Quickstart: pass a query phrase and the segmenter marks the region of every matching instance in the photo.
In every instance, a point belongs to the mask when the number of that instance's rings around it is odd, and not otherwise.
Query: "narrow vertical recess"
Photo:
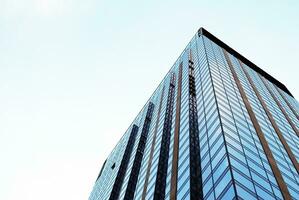
[[[299,120],[299,116],[296,111],[292,106],[284,95],[280,90],[279,87],[277,90],[280,94],[288,106],[291,110],[298,120]]]
[[[165,116],[163,128],[162,138],[161,142],[160,153],[159,157],[158,166],[156,178],[154,196],[154,200],[163,200],[165,197],[166,180],[167,174],[168,162],[169,154],[169,150],[171,131],[172,123],[173,105],[174,101],[175,83],[175,75],[176,74],[172,73],[168,93],[167,102]]]
[[[149,178],[152,162],[153,155],[155,147],[157,133],[159,125],[160,120],[160,116],[164,94],[165,86],[163,86],[158,110],[157,118],[156,122],[155,127],[153,138],[152,144],[150,152],[148,164],[146,173],[144,186],[142,194],[142,200],[145,200],[148,184]]]
[[[259,76],[260,78],[266,87],[272,97],[278,106],[285,117],[294,131],[299,138],[299,132],[298,130],[290,118],[281,104],[275,95],[269,87],[265,80],[264,79],[260,74]]]
[[[143,127],[139,141],[136,153],[131,171],[131,172],[126,190],[124,198],[124,200],[132,200],[134,197],[134,195],[136,187],[140,169],[143,157],[143,155],[147,139],[150,126],[152,117],[152,114],[154,109],[154,105],[151,101],[148,106],[148,107]]]
[[[178,85],[177,89],[176,108],[175,126],[174,133],[174,137],[172,165],[171,187],[170,190],[170,199],[172,200],[176,200],[177,192],[177,187],[178,167],[179,147],[180,122],[181,104],[182,79],[182,70],[183,66],[182,61],[179,66]]]
[[[189,57],[189,74],[188,72],[189,78],[189,141],[190,171],[190,200],[203,199],[202,178],[201,170],[200,155],[199,138],[198,121],[197,108],[196,91],[194,71],[192,53],[191,49],[190,48]]]
[[[96,180],[97,181],[100,177],[105,166],[107,160],[105,160],[103,164],[99,174]]]
[[[260,126],[251,106],[246,94],[241,83],[235,70],[230,60],[228,53],[223,49],[222,49],[226,60],[229,67],[232,73],[232,74],[237,86],[246,108],[250,118],[256,131],[258,137],[260,141],[270,166],[272,170],[279,187],[282,194],[285,200],[289,200],[292,198],[291,197],[285,182],[284,181],[280,171],[278,167],[271,151],[264,134],[262,131]]]
[[[267,115],[269,120],[273,127],[278,137],[287,153],[295,168],[298,174],[299,174],[299,166],[297,161],[294,155],[286,141],[283,135],[275,121],[265,102],[262,97],[255,85],[252,79],[247,71],[241,62],[239,60],[240,65],[246,76],[252,88],[263,108]]]
[[[117,200],[119,196],[120,192],[125,176],[125,175],[130,158],[134,145],[136,138],[137,133],[139,128],[138,126],[134,124],[131,131],[127,145],[121,162],[114,184],[112,190],[109,200]]]

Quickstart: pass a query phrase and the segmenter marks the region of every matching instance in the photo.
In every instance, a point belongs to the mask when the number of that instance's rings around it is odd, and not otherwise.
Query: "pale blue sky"
[[[59,0],[0,0],[0,153],[1,163],[0,178],[0,199],[11,200],[50,200],[65,199],[78,200],[87,199],[103,162],[141,108],[199,27],[204,27],[286,85],[296,98],[299,98],[298,78],[299,70],[298,66],[299,48],[299,4],[298,0],[288,1],[252,1],[213,1],[123,1],[87,0],[83,1]]]

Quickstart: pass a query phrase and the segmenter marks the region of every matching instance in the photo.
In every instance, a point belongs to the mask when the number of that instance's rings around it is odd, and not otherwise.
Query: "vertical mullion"
[[[97,181],[100,177],[104,168],[106,164],[107,160],[105,160],[103,164],[99,174],[96,180]]]
[[[151,122],[152,114],[154,109],[154,105],[151,101],[148,106],[148,107],[144,123],[143,127],[139,141],[137,149],[132,168],[128,183],[125,194],[124,199],[125,200],[131,200],[133,199],[139,174],[142,160],[145,147],[149,130]]]
[[[298,120],[299,120],[299,116],[296,111],[287,99],[284,95],[280,90],[279,88],[277,89],[276,87],[276,89],[282,97],[288,106],[291,110]]]
[[[265,80],[264,79],[260,74],[259,76],[263,83],[266,87],[272,97],[285,117],[294,131],[299,138],[299,133],[298,129],[297,129],[292,121],[286,112],[281,104],[278,100],[276,96],[275,96],[273,92],[269,87]]]
[[[176,74],[172,73],[170,82],[168,95],[166,109],[165,114],[165,118],[163,128],[161,144],[160,148],[160,152],[157,171],[155,187],[154,196],[154,200],[160,200],[165,198],[166,181],[168,164],[169,152],[170,139],[172,123],[173,103],[174,99],[175,79],[175,75]]]
[[[121,162],[114,184],[112,190],[109,200],[117,200],[119,196],[120,192],[125,176],[126,171],[129,163],[130,158],[134,145],[136,138],[137,133],[139,128],[138,126],[134,124],[131,131],[127,145]]]
[[[228,152],[226,140],[224,134],[222,119],[221,120],[220,113],[218,103],[218,101],[216,95],[214,82],[212,76],[211,69],[209,61],[207,54],[207,51],[204,39],[204,37],[202,37],[203,44],[204,46],[205,54],[209,67],[208,65],[209,70],[209,74],[211,79],[212,89],[213,87],[213,93],[215,100],[217,109],[217,113],[219,118],[221,130],[223,134],[224,144],[226,153],[228,158],[229,166],[229,170],[232,177],[232,182],[234,190],[235,195],[237,195],[237,193],[235,181],[234,176],[232,172],[232,168],[230,162],[230,158],[228,154]]]
[[[151,168],[153,155],[155,147],[156,140],[158,128],[160,120],[160,115],[163,101],[164,95],[165,86],[163,86],[161,97],[158,110],[157,118],[154,132],[152,144],[150,152],[148,164],[146,173],[144,186],[142,194],[142,200],[145,200],[148,184],[150,174],[150,170]]]
[[[203,199],[202,179],[200,155],[199,136],[198,124],[197,107],[196,93],[195,80],[192,53],[190,48],[189,57],[188,73],[189,79],[189,143],[190,165],[190,199],[192,200],[199,199]]]
[[[285,182],[284,181],[280,171],[277,165],[268,143],[255,115],[242,85],[234,68],[233,67],[227,52],[223,49],[222,49],[226,60],[231,71],[234,79],[236,83],[249,115],[255,129],[260,141],[272,170],[279,187],[284,198],[284,199],[289,200],[291,199],[291,197]]]
[[[262,106],[268,117],[278,137],[287,153],[297,172],[299,175],[299,165],[294,155],[284,137],[278,126],[273,117],[266,104],[258,90],[249,74],[241,62],[239,60],[240,65],[246,76],[253,90]]]
[[[177,198],[177,185],[178,169],[179,143],[180,122],[181,106],[181,100],[182,80],[182,71],[183,65],[181,62],[179,67],[178,86],[177,90],[176,109],[175,125],[174,134],[173,152],[172,165],[172,171],[171,182],[170,199],[172,200],[176,200]]]

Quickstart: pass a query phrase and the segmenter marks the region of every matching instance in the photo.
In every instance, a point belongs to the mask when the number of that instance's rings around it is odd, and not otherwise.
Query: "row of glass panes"
[[[277,163],[279,168],[282,172],[282,175],[284,175],[283,168],[281,167],[288,167],[284,165],[287,163],[287,156],[285,151],[282,146],[282,145],[277,137],[276,132],[274,135],[274,131],[265,113],[253,91],[246,78],[238,63],[235,66],[240,69],[240,73],[241,73],[243,77],[242,80],[242,84],[244,88],[252,107],[255,113],[259,123],[261,126],[263,133],[264,133],[267,140],[270,148]]]

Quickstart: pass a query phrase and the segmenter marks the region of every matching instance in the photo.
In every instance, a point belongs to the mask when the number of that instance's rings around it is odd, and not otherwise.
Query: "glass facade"
[[[172,199],[176,200],[219,199],[299,199],[299,104],[285,86],[201,27],[192,39],[130,126],[108,157],[103,165],[89,198],[91,200],[141,199],[146,200]]]

